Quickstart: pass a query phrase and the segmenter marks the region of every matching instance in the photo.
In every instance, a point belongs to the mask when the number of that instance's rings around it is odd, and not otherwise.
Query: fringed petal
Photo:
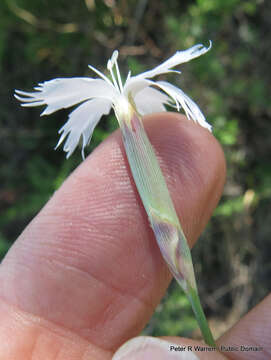
[[[64,125],[59,131],[61,136],[56,146],[56,148],[66,139],[63,149],[67,154],[67,159],[72,154],[79,142],[82,135],[82,156],[84,159],[84,150],[85,146],[89,143],[94,129],[102,116],[108,114],[110,110],[112,103],[111,101],[104,99],[99,98],[86,101],[70,113],[68,121]]]
[[[204,54],[209,51],[212,45],[211,40],[208,48],[201,44],[198,44],[186,50],[182,51],[178,51],[171,57],[160,65],[149,71],[144,72],[134,77],[137,78],[151,78],[160,74],[166,73],[174,71],[175,70],[170,70],[173,68],[178,65],[189,61]]]
[[[206,121],[204,116],[203,114],[195,102],[185,94],[182,90],[167,82],[162,81],[158,81],[153,83],[166,93],[173,99],[176,104],[177,110],[181,106],[185,112],[188,118],[193,120],[198,123],[202,126],[206,128],[210,131],[212,131],[212,128],[210,124]]]
[[[136,94],[143,90],[143,89],[152,85],[152,82],[149,80],[145,79],[141,79],[137,77],[129,77],[126,81],[124,88],[124,95],[127,97],[132,96],[132,98],[135,98]]]
[[[153,88],[149,87],[145,87],[145,88],[137,93],[133,99],[135,103],[136,107],[136,108],[141,115],[145,115],[158,112],[162,112],[166,111],[164,104],[169,104],[171,100],[167,95]]]
[[[15,90],[15,96],[19,101],[23,102],[22,106],[31,107],[43,105],[47,105],[47,106],[41,115],[48,115],[63,108],[67,108],[91,98],[101,98],[111,100],[115,97],[117,93],[115,88],[113,86],[101,79],[83,78],[78,78],[59,78],[41,83],[35,88],[36,92],[26,92],[18,90]]]

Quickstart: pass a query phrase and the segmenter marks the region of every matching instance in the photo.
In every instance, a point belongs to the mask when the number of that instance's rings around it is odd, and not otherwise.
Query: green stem
[[[187,295],[193,309],[204,339],[207,345],[216,346],[200,303],[195,279],[191,253],[177,215],[163,175],[154,151],[145,131],[140,117],[132,107],[125,119],[122,113],[118,118],[123,136],[124,144],[128,160],[133,176],[136,185],[149,219],[151,225],[162,254],[172,273]]]
[[[188,287],[190,291],[187,291],[187,295],[190,302],[196,318],[200,328],[203,335],[204,341],[209,345],[213,347],[216,347],[215,341],[212,334],[210,329],[206,318],[202,308],[197,290],[193,289],[192,287]]]

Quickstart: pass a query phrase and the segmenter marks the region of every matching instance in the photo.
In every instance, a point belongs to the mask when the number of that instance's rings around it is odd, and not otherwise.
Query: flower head
[[[112,76],[108,77],[89,64],[89,68],[97,74],[99,78],[80,77],[66,78],[58,78],[38,84],[34,92],[27,92],[15,89],[15,98],[22,102],[22,106],[29,107],[47,105],[41,115],[48,115],[58,110],[80,104],[69,115],[68,120],[59,131],[60,137],[56,148],[65,140],[63,149],[67,154],[67,158],[71,155],[82,137],[82,154],[84,158],[84,148],[90,142],[93,131],[102,116],[108,114],[112,107],[120,123],[124,117],[123,114],[128,113],[133,107],[139,114],[144,115],[157,112],[166,111],[165,105],[175,107],[178,111],[182,108],[188,117],[211,131],[211,127],[206,121],[204,116],[197,105],[179,88],[165,81],[155,81],[149,80],[158,75],[176,71],[172,69],[176,66],[206,53],[211,47],[211,41],[208,48],[200,44],[194,46],[186,50],[177,52],[167,60],[153,69],[134,76],[129,72],[123,85],[117,61],[119,51],[114,51],[112,57],[108,60],[107,68]]]

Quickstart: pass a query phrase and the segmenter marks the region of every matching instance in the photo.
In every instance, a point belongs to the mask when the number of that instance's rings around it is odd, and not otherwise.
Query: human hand
[[[109,360],[121,344],[139,333],[147,322],[170,282],[171,276],[162,258],[131,176],[122,143],[120,132],[118,130],[99,146],[65,182],[21,235],[10,250],[0,266],[0,317],[0,360]],[[224,183],[225,172],[224,157],[218,144],[208,131],[176,114],[165,113],[149,116],[145,124],[146,129],[157,153],[185,232],[191,247],[203,229],[219,199]],[[233,343],[264,344],[266,340],[268,315],[267,307],[271,305],[268,297],[218,342],[225,345]],[[158,346],[160,359],[181,358],[180,353],[164,352]],[[223,354],[213,353],[196,353],[202,359],[224,359]],[[196,344],[193,340],[175,338],[167,339],[170,344]],[[238,359],[246,358],[246,353],[230,353],[231,358]],[[269,358],[260,353],[255,353],[255,359]],[[158,359],[158,355],[148,354],[148,359]],[[137,359],[130,354],[127,359]],[[144,359],[142,351],[138,358]],[[150,351],[150,346],[145,349]]]

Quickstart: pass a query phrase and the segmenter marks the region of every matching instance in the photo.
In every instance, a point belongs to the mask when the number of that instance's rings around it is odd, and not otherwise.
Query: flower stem
[[[136,185],[146,211],[160,249],[163,256],[175,278],[181,286],[189,299],[203,336],[206,343],[211,346],[216,346],[210,330],[199,299],[190,250],[177,215],[158,161],[152,146],[144,129],[140,115],[135,111],[131,104],[131,110],[123,117],[123,113],[118,116],[124,144],[128,160],[133,176]]]
[[[216,347],[215,341],[208,325],[208,323],[202,308],[197,290],[190,288],[187,292],[187,296],[190,302],[196,318],[204,338],[204,341],[209,345],[213,347]]]

